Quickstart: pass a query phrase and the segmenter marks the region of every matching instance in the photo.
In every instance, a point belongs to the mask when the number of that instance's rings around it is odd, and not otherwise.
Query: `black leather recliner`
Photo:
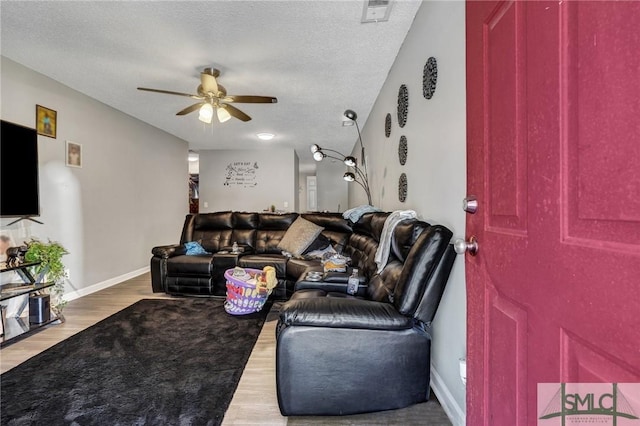
[[[378,277],[372,277],[366,298],[354,298],[317,289],[304,289],[295,292],[291,300],[283,305],[277,326],[276,371],[277,393],[280,410],[283,415],[342,415],[395,409],[426,401],[429,395],[430,368],[431,325],[456,256],[450,241],[453,234],[445,226],[428,226],[419,236],[409,251],[400,272],[386,278],[385,288],[375,284],[384,281]],[[383,293],[387,301],[371,300]],[[394,279],[395,287],[389,288],[389,278]],[[397,248],[396,256],[402,256],[401,248]]]

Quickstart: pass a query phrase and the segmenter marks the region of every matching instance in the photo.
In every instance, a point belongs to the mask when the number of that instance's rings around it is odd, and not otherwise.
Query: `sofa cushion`
[[[302,217],[298,217],[291,225],[278,245],[278,247],[282,250],[297,256],[301,255],[316,239],[320,234],[324,228]]]
[[[209,278],[211,274],[212,255],[208,254],[206,255],[181,255],[172,257],[167,260],[167,274],[170,276],[193,277],[205,277]]]
[[[319,260],[311,260],[296,258],[290,258],[287,263],[287,274],[289,278],[296,279],[300,277],[307,269],[311,270],[312,269],[322,271],[322,267]]]

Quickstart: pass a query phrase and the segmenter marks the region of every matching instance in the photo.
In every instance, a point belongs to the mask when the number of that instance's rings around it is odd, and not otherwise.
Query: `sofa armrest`
[[[281,310],[279,329],[289,326],[304,326],[359,329],[380,330],[395,330],[408,329],[414,327],[412,318],[399,314],[392,304],[387,303],[370,301],[361,299],[347,298],[318,297],[307,299],[292,300],[284,304]]]
[[[157,257],[160,257],[166,259],[175,256],[182,255],[186,254],[186,249],[184,245],[178,244],[173,245],[157,246],[152,249],[152,254]]]

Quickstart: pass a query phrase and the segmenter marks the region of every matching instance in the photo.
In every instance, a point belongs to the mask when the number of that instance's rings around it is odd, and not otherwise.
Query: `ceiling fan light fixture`
[[[206,103],[200,108],[199,113],[199,120],[205,123],[209,124],[212,122],[213,112],[213,107],[210,103]]]
[[[274,134],[265,132],[261,132],[263,133],[257,133],[256,136],[261,140],[267,141],[272,140],[275,136]]]
[[[229,120],[231,117],[230,113],[224,108],[222,107],[218,107],[217,110],[217,116],[220,123],[223,123]]]

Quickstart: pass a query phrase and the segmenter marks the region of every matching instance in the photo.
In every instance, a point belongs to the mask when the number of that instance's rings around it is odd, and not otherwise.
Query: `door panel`
[[[467,126],[468,194],[478,196],[479,212],[467,217],[467,236],[476,235],[480,247],[476,257],[466,255],[468,334],[467,416],[469,425],[537,425],[537,383],[572,382],[640,382],[640,302],[638,280],[640,273],[640,51],[640,33],[635,29],[640,21],[640,2],[492,2],[468,1],[467,6]]]
[[[523,421],[514,423],[512,419],[525,419],[527,406],[526,376],[527,342],[527,311],[512,301],[500,296],[493,288],[489,288],[487,300],[489,301],[487,331],[488,335],[486,348],[488,363],[488,379],[485,385],[485,391],[490,399],[489,404],[490,410],[488,415],[493,425],[526,425]],[[501,407],[497,411],[494,407]]]
[[[640,56],[636,48],[640,45],[640,34],[637,30],[637,23],[640,18],[640,3],[631,3],[623,7],[603,7],[596,2],[570,3],[563,8],[561,18],[561,91],[565,119],[562,124],[563,163],[565,172],[566,224],[564,237],[569,241],[598,247],[603,245],[612,249],[640,252],[640,196],[640,180],[637,175],[637,165],[640,158],[640,143],[629,136],[640,134],[640,97]]]
[[[484,73],[484,83],[486,87],[489,114],[485,117],[486,121],[485,128],[489,135],[485,139],[487,155],[485,159],[489,186],[493,189],[485,198],[488,202],[488,226],[495,232],[517,233],[526,234],[526,123],[526,97],[522,75],[517,71],[522,68],[525,57],[525,51],[522,28],[524,24],[523,7],[514,2],[505,2],[496,9],[485,26],[484,49],[486,53]]]

